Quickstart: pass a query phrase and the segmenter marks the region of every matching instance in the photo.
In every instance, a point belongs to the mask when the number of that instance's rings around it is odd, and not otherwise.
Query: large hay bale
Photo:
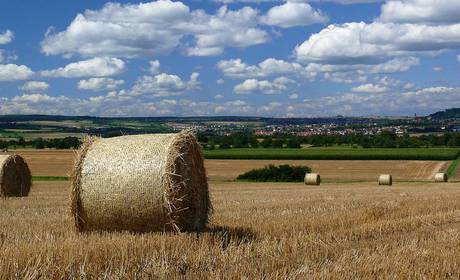
[[[448,182],[448,177],[446,173],[437,173],[435,176],[435,182]]]
[[[319,174],[315,173],[306,173],[304,180],[305,184],[308,185],[320,185],[321,181],[321,178]]]
[[[198,231],[204,229],[208,220],[208,213],[211,208],[209,199],[208,186],[200,146],[195,137],[189,131],[176,134],[164,134],[125,136],[105,139],[89,138],[85,141],[78,152],[72,177],[71,209],[77,230],[82,231],[117,231],[126,230],[136,232],[161,231]]]
[[[392,180],[392,175],[388,174],[382,174],[384,175],[380,175],[378,180],[378,184],[381,185],[386,185],[391,186],[393,181]]]
[[[31,186],[31,173],[27,164],[21,156],[17,155],[0,155],[0,197],[19,197],[26,196],[29,194]]]

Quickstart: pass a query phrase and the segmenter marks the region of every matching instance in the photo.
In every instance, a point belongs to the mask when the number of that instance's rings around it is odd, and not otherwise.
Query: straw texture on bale
[[[320,185],[321,181],[321,178],[319,174],[313,173],[306,173],[304,180],[305,184],[308,185]]]
[[[31,187],[31,173],[27,164],[21,156],[17,155],[0,155],[0,197],[20,197],[28,195]]]
[[[200,147],[195,137],[189,131],[176,134],[163,134],[124,136],[105,139],[87,138],[78,152],[72,176],[71,211],[78,231],[117,231],[126,230],[136,232],[161,231],[199,231],[205,228],[211,206],[209,198],[207,179]]]
[[[391,186],[393,182],[392,179],[392,175],[386,174],[382,174],[384,175],[380,175],[378,180],[378,184],[381,185],[387,185]]]
[[[446,182],[448,181],[448,177],[446,173],[437,173],[435,176],[435,182]]]

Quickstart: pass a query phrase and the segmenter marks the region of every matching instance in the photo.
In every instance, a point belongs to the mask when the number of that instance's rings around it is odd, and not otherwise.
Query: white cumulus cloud
[[[147,95],[153,97],[169,96],[173,96],[180,95],[189,90],[197,89],[199,86],[199,80],[198,82],[199,74],[195,72],[191,74],[189,81],[185,81],[178,76],[177,75],[162,73],[152,76],[144,76],[138,79],[132,89],[128,93],[128,95],[136,96]]]
[[[404,24],[384,23],[376,22],[368,24],[361,22],[354,22],[341,25],[331,25],[317,33],[310,36],[310,38],[295,48],[295,54],[298,61],[305,62],[314,62],[336,64],[356,64],[360,63],[369,64],[380,62],[389,56],[416,54],[422,52],[428,52],[459,48],[460,46],[460,23],[443,26],[437,26],[414,24]]]
[[[45,91],[49,88],[49,84],[45,82],[41,81],[28,81],[23,85],[19,88],[23,91],[30,92],[38,92]]]
[[[297,75],[310,78],[315,74],[308,71],[303,66],[298,63],[294,62],[289,62],[282,60],[272,58],[268,58],[261,62],[257,65],[249,65],[244,62],[238,58],[239,59],[222,60],[217,63],[217,67],[221,70],[226,77],[237,78],[250,78],[265,77],[277,75]]]
[[[157,60],[152,60],[154,61],[149,61],[149,65],[150,65],[149,71],[150,73],[156,75],[154,74],[159,74],[160,72],[160,62]]]
[[[124,61],[117,58],[105,57],[98,57],[71,63],[58,69],[42,71],[40,75],[47,77],[77,78],[84,77],[103,77],[116,75],[121,73],[124,69],[125,65]]]
[[[252,79],[248,79],[239,84],[234,87],[234,92],[237,94],[242,94],[257,93],[259,92],[265,94],[277,94],[287,90],[288,89],[287,85],[293,81],[284,77],[280,77],[273,81]]]
[[[460,1],[452,0],[393,0],[391,1],[387,1],[381,8],[381,14],[378,20],[383,22],[404,23],[424,23],[433,24],[458,23],[460,20]]]
[[[19,96],[15,96],[12,100],[16,102],[33,103],[46,103],[55,102],[59,100],[59,99],[60,98],[53,97],[46,94],[32,93],[34,94],[24,94]],[[63,100],[69,100],[69,99],[65,97],[61,97],[60,99]]]
[[[369,83],[370,84],[365,84],[355,87],[352,88],[353,93],[354,92],[373,93],[381,93],[387,91],[387,88],[383,86],[375,84]]]
[[[381,2],[385,0],[311,0],[311,2],[334,2],[340,4],[346,5],[353,4],[374,3]],[[213,2],[218,2],[227,4],[238,3],[254,3],[275,2],[282,2],[282,0],[213,0]]]
[[[57,33],[48,33],[41,45],[43,53],[50,55],[62,54],[62,55],[103,56],[129,57],[148,56],[167,53],[183,46],[187,54],[201,56],[216,55],[222,53],[225,47],[233,47],[242,48],[266,42],[268,38],[268,33],[258,27],[258,11],[249,7],[244,7],[238,10],[228,10],[226,6],[221,7],[216,14],[209,14],[202,10],[191,11],[189,7],[180,1],[161,0],[144,3],[132,4],[107,3],[101,10],[87,10],[82,14],[78,14],[65,30]]]
[[[7,44],[13,41],[14,37],[14,33],[10,30],[6,30],[5,32],[1,33],[0,34],[0,45],[5,44]]]
[[[294,100],[299,98],[299,95],[295,93],[290,95],[289,94],[289,99]]]
[[[306,1],[293,0],[289,0],[282,5],[273,7],[268,11],[266,15],[261,18],[261,20],[264,24],[282,27],[283,28],[287,28],[295,26],[304,26],[313,24],[318,23],[323,23],[328,21],[328,17],[324,15],[321,11],[313,9]]]
[[[79,89],[96,91],[107,90],[114,90],[118,88],[120,86],[124,84],[124,80],[117,80],[110,78],[89,78],[91,79],[84,80],[80,80],[78,83],[78,87]]]
[[[269,37],[267,32],[257,26],[258,22],[258,11],[250,7],[244,7],[238,10],[233,11],[224,6],[219,9],[215,15],[209,15],[200,10],[194,11],[191,16],[191,21],[186,24],[186,28],[189,33],[194,35],[196,43],[187,49],[187,55],[204,56],[209,56],[221,54],[225,47],[230,47],[243,48],[254,45],[265,43]]]
[[[0,81],[9,81],[26,80],[30,78],[34,75],[34,72],[28,67],[24,65],[8,64],[0,64]]]

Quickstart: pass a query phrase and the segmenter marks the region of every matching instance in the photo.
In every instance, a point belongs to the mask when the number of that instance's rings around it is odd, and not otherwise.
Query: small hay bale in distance
[[[383,174],[379,176],[378,180],[378,184],[381,185],[386,185],[391,186],[393,182],[392,177],[392,175],[388,174]]]
[[[448,177],[446,173],[439,173],[435,174],[435,182],[448,182]]]
[[[31,173],[29,168],[25,160],[21,156],[17,155],[0,155],[0,197],[21,197],[28,196],[32,185],[31,178]]]
[[[320,185],[321,181],[321,178],[319,174],[315,173],[306,173],[304,180],[305,184],[308,185]]]
[[[98,138],[89,138],[85,140],[77,154],[71,181],[72,186],[71,197],[71,210],[77,230],[81,232],[90,231],[121,231],[125,230],[134,232],[171,231],[202,231],[206,226],[211,205],[209,198],[207,179],[200,146],[195,137],[189,131],[176,134],[160,134],[124,136],[104,139]]]

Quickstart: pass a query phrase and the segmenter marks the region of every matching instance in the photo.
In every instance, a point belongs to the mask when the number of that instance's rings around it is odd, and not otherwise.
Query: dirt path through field
[[[432,169],[431,177],[434,178],[434,176],[437,174],[435,173],[443,172],[445,171],[450,163],[451,162],[439,162],[433,170]]]

